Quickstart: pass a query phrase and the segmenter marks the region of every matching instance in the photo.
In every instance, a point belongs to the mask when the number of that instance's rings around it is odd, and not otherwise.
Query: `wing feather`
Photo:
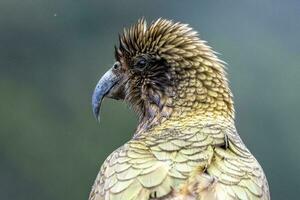
[[[187,128],[183,130],[177,130],[162,132],[158,134],[136,137],[114,152],[109,156],[102,166],[96,180],[90,195],[90,200],[118,200],[122,199],[135,200],[161,199],[172,200],[189,199],[193,200],[222,199],[241,199],[246,200],[265,199],[269,199],[268,192],[268,187],[262,170],[256,160],[246,148],[233,128],[229,129],[222,125],[216,125],[204,124],[202,129],[186,126]],[[172,193],[176,194],[173,189],[176,191],[183,191],[193,190],[188,194],[190,198],[185,198],[183,194],[179,192],[180,198],[175,196],[172,199]],[[189,189],[184,190],[184,186]]]

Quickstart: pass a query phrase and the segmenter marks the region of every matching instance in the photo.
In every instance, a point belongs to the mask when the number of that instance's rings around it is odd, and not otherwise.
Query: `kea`
[[[104,97],[125,101],[138,116],[138,125],[135,132],[130,140],[107,157],[102,166],[90,193],[89,200],[225,200],[266,200],[270,199],[268,184],[261,166],[242,141],[235,127],[233,97],[226,78],[225,65],[207,43],[199,38],[198,33],[188,25],[164,19],[159,19],[148,25],[144,19],[140,19],[136,24],[125,30],[119,37],[119,44],[115,49],[115,64],[102,77],[97,84],[92,97],[92,105],[94,114],[99,121],[100,105]]]

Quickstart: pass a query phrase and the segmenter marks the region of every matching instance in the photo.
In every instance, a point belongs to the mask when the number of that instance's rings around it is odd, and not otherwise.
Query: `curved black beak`
[[[113,69],[110,69],[103,75],[97,84],[93,93],[92,98],[92,107],[94,115],[99,122],[100,120],[100,115],[99,115],[101,104],[103,99],[110,91],[116,84],[118,82],[118,78],[112,70]]]

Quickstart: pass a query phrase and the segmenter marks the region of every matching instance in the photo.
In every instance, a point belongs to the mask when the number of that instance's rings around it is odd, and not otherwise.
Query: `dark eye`
[[[136,65],[137,65],[138,68],[144,68],[146,65],[146,61],[143,59],[142,59],[138,61]]]

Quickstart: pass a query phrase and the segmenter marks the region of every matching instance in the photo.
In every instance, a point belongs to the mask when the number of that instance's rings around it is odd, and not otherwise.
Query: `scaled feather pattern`
[[[118,87],[111,96],[122,93],[122,98],[137,114],[139,118],[139,124],[131,140],[113,152],[103,163],[91,191],[89,200],[148,200],[152,199],[169,200],[218,200],[222,199],[263,200],[270,199],[268,184],[261,166],[243,143],[236,130],[234,122],[234,111],[233,100],[226,76],[224,62],[219,59],[214,51],[202,40],[195,31],[186,24],[176,23],[169,20],[159,19],[149,25],[142,19],[130,28],[125,30],[119,37],[119,45],[115,51],[116,62],[120,66],[117,73],[122,79],[123,83],[113,87]]]

